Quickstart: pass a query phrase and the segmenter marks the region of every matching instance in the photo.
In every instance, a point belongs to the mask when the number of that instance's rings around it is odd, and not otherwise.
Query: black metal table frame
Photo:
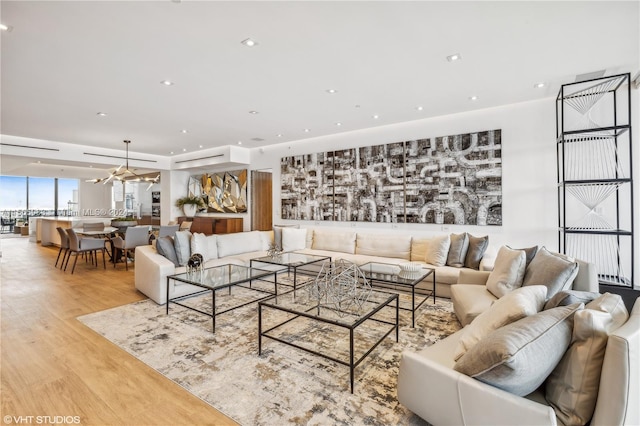
[[[260,260],[265,258],[264,257],[260,258],[250,259],[250,266],[253,267],[253,262],[269,264],[270,265],[278,265],[286,268],[277,272],[284,272],[286,270],[287,274],[290,274],[292,268],[294,273],[293,288],[294,292],[297,288],[297,281],[298,269],[320,262],[328,261],[331,262],[332,257],[328,256],[322,256],[319,259],[309,262],[298,264],[286,264],[275,262],[270,262],[267,260]],[[290,284],[280,283],[283,285],[287,286]],[[306,271],[302,270],[303,274]]]
[[[353,394],[354,384],[354,372],[356,367],[388,336],[395,330],[396,334],[396,342],[399,342],[399,296],[395,293],[389,293],[390,297],[386,301],[382,302],[374,309],[361,318],[356,322],[350,325],[308,313],[315,310],[319,311],[320,306],[312,306],[304,312],[268,303],[269,301],[277,298],[277,296],[258,302],[258,355],[262,355],[262,338],[265,337],[335,362],[350,367],[350,390]],[[300,317],[303,317],[344,328],[349,330],[349,339],[350,345],[348,362],[310,349],[292,342],[267,334],[278,328]],[[354,361],[354,333],[355,329],[369,319],[370,320],[392,326],[385,334],[358,359]],[[262,331],[262,313],[263,307],[286,312],[295,316],[266,330]],[[395,300],[395,323],[373,318],[374,315],[384,308],[391,306],[392,300]],[[323,309],[328,309],[325,305]]]
[[[167,276],[167,291],[166,314],[169,315],[169,304],[172,303],[202,314],[212,318],[212,333],[215,333],[216,323],[216,316],[226,313],[231,311],[278,295],[277,286],[277,273],[282,271],[270,271],[262,270],[264,274],[254,276],[216,288],[212,288],[204,284],[191,281],[187,279],[177,278],[178,274]],[[216,291],[227,288],[230,295],[232,287],[240,287],[267,294],[267,295],[257,299],[231,307],[222,311],[216,312]],[[179,302],[179,301],[207,293],[212,292],[212,312],[210,313]],[[171,279],[199,287],[203,288],[203,290],[172,298],[169,297],[169,283]],[[274,292],[272,293],[265,290],[254,288],[252,286],[252,280],[260,281],[271,282],[263,279],[271,275],[274,275]],[[250,286],[241,285],[248,282]],[[219,265],[222,266],[230,266],[228,265]]]
[[[390,290],[389,286],[411,287],[411,304],[412,308],[399,307],[400,310],[411,311],[412,317],[411,327],[415,329],[415,313],[429,298],[432,294],[434,305],[436,300],[436,280],[435,269],[431,268],[422,268],[429,271],[420,281],[413,284],[402,283],[375,278],[368,276],[367,271],[363,267],[367,264],[363,264],[361,269],[364,274],[366,279],[370,281],[371,285],[377,289],[385,289]],[[427,294],[416,306],[415,298],[416,292],[416,288],[420,283],[430,276],[432,276],[433,288],[431,294]],[[382,264],[378,262],[369,262],[371,263]],[[392,267],[396,265],[388,264]]]

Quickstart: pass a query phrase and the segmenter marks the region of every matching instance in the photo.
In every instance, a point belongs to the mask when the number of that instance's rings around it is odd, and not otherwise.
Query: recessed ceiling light
[[[279,138],[280,138],[284,135],[280,134],[275,135]]]
[[[454,54],[453,54],[446,57],[447,61],[452,62],[457,61],[462,59],[462,56],[458,53]]]
[[[101,116],[99,117],[103,117],[107,116],[107,113],[103,112],[99,112],[95,115]]]
[[[254,110],[250,110],[252,111],[249,111],[249,113],[254,115],[259,114],[259,112]]]
[[[248,38],[244,40],[240,43],[248,47],[253,47],[257,45],[258,43],[254,40],[250,39],[252,38]]]
[[[340,126],[343,124],[340,122],[336,122],[335,124],[336,126]]]
[[[336,89],[327,89],[326,92],[330,94],[334,94],[338,92],[337,91]]]
[[[185,148],[183,148],[182,151],[185,152],[188,150]]]
[[[534,88],[538,88],[537,89],[545,87],[547,85],[543,82],[539,82],[535,84],[534,83]]]
[[[187,129],[183,129],[182,131],[181,129],[181,133],[186,134],[188,133],[188,130]]]
[[[469,97],[469,100],[474,101],[478,100],[478,97],[474,95],[474,96]]]
[[[304,130],[305,133],[309,133],[310,131],[310,129],[306,128]]]
[[[172,151],[169,153],[172,155],[175,153]]]
[[[423,109],[423,107],[421,106],[417,106],[416,109],[418,111],[422,111]]]
[[[172,81],[168,80],[162,80],[160,83],[167,86],[170,86],[174,84]]]
[[[203,148],[203,145],[199,145],[199,148]]]
[[[238,145],[242,145],[242,141],[238,141],[237,143]]]
[[[0,30],[2,31],[11,32],[13,28],[12,26],[4,24],[0,24]]]
[[[373,115],[372,116],[373,119],[378,119],[379,117],[379,115],[375,114]]]

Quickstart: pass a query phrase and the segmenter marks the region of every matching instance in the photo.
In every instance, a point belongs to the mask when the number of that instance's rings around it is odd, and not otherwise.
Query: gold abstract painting
[[[208,212],[227,213],[243,213],[247,211],[247,169],[222,172],[218,173],[204,174],[198,177],[191,177],[189,183],[189,191],[190,195],[200,195],[204,200],[207,205]]]

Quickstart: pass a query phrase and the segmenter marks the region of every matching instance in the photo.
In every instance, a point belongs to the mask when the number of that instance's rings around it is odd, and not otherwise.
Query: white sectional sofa
[[[344,259],[359,264],[374,262],[397,264],[408,262],[419,262],[428,267],[435,268],[436,278],[436,294],[442,297],[450,297],[450,286],[458,282],[458,274],[471,268],[434,265],[425,262],[425,256],[428,251],[442,262],[442,255],[446,259],[447,253],[437,253],[447,246],[442,242],[449,234],[428,238],[415,238],[409,235],[393,235],[320,228],[308,229],[282,228],[281,245],[284,251],[296,251],[308,254],[325,255],[334,259]],[[252,258],[266,256],[269,246],[275,242],[273,231],[253,231],[240,233],[206,236],[206,248],[191,246],[193,252],[205,252],[205,268],[228,263],[247,265]],[[177,266],[171,261],[158,253],[154,245],[136,247],[135,287],[158,304],[166,304],[166,276],[186,271],[184,266]],[[179,296],[195,291],[192,286],[171,284],[170,295]],[[486,256],[479,261],[478,270],[487,270],[491,268],[491,258]],[[431,290],[432,284],[430,276],[424,286]],[[199,233],[197,239],[201,240],[205,237]]]

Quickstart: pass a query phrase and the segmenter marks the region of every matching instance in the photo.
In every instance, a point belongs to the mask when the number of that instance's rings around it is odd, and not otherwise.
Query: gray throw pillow
[[[158,238],[156,242],[156,249],[158,253],[174,263],[175,266],[179,266],[173,239],[171,236],[164,236]]]
[[[451,241],[448,255],[446,265],[454,267],[463,267],[464,265],[467,252],[468,251],[469,241],[467,233],[460,234],[451,234]]]
[[[585,305],[600,296],[600,293],[594,292],[589,292],[574,290],[564,290],[559,292],[548,300],[545,304],[543,310],[551,309],[560,306],[567,306],[576,303],[584,303]]]
[[[190,231],[179,231],[175,233],[174,240],[174,245],[177,258],[179,266],[185,266],[187,263],[191,255],[191,239],[192,235]]]
[[[538,251],[534,258],[526,269],[523,282],[523,286],[534,285],[544,285],[548,287],[547,297],[551,298],[557,293],[562,290],[570,289],[578,272],[578,263],[567,258],[550,252],[545,247],[541,247]]]
[[[454,366],[455,370],[481,381],[519,396],[525,396],[537,389],[552,372],[561,359],[571,342],[573,326],[573,317],[575,312],[584,308],[584,304],[575,304],[568,306],[551,309],[522,319],[498,329],[484,338],[463,355]]]
[[[521,250],[525,252],[526,260],[526,266],[527,268],[535,256],[538,250],[538,246],[535,246],[527,248],[519,248],[521,249],[513,248],[506,246],[514,250]]]
[[[469,242],[464,264],[465,267],[473,269],[478,270],[481,261],[488,246],[489,236],[480,237],[476,237],[467,233]]]

